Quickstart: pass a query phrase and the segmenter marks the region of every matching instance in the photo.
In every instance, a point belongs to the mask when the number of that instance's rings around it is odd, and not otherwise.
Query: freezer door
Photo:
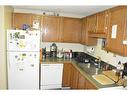
[[[31,31],[17,30],[7,30],[7,50],[10,51],[39,51],[40,45],[40,31],[36,30]]]
[[[7,58],[8,62],[8,89],[39,89],[39,52],[31,52],[33,53],[29,52],[28,53],[24,52],[8,52],[8,60]]]

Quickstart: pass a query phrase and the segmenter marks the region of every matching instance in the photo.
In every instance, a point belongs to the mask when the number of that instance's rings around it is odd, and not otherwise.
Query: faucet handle
[[[97,59],[101,60],[101,57],[99,56],[97,56]]]
[[[95,61],[98,62],[102,61],[101,60],[101,57],[99,56],[98,55]]]

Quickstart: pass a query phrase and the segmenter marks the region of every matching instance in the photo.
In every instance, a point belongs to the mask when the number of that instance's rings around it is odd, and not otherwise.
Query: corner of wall
[[[0,57],[0,62],[1,60],[0,69],[0,89],[7,89],[7,61],[5,60],[7,60],[6,56],[7,58],[6,53],[6,30],[10,28],[11,28],[11,18],[13,10],[13,8],[8,6],[0,6],[0,11],[1,9],[0,15],[1,19],[2,19],[0,23],[0,31],[1,29],[0,34],[0,41],[1,39],[0,44],[0,50],[1,48]]]

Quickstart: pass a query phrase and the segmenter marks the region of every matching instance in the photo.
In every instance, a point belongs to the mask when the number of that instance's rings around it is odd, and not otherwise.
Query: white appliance
[[[25,31],[23,30],[7,30],[7,58],[8,76],[8,89],[39,89],[39,57],[40,39],[40,31],[38,30]]]
[[[54,64],[50,63],[52,64],[41,64],[41,88],[42,90],[47,89],[58,89],[62,88],[62,80],[63,68],[63,64]]]

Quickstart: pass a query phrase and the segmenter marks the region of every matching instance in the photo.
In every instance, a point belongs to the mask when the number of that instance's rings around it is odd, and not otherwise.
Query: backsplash
[[[114,55],[114,54],[110,52],[107,53],[107,51],[101,49],[102,39],[98,39],[97,46],[92,46],[95,48],[95,52],[91,53],[91,54],[86,51],[86,48],[88,48],[88,46],[83,47],[85,48],[84,51],[86,53],[95,57],[100,56],[103,61],[108,63],[114,66],[116,66],[120,60],[123,64],[124,63],[127,62],[127,57],[123,57],[116,54],[115,58]]]
[[[98,39],[97,46],[86,46],[81,44],[75,43],[60,43],[56,42],[56,44],[58,47],[58,49],[62,49],[63,47],[63,50],[67,50],[72,49],[73,52],[84,52],[94,57],[100,56],[103,61],[110,64],[114,66],[116,66],[119,61],[121,61],[123,63],[127,62],[127,57],[120,56],[116,54],[115,58],[114,55],[114,54],[110,52],[107,53],[107,51],[101,49],[102,39]],[[45,50],[50,51],[50,45],[53,43],[51,42],[42,42],[41,44],[41,48],[47,47],[45,48],[47,49]],[[94,51],[90,53],[88,52],[88,48],[94,48]]]
[[[61,43],[55,42],[58,48],[58,49],[62,49],[63,47],[63,50],[68,50],[72,49],[73,52],[84,52],[84,45],[83,45],[76,43]],[[46,46],[46,50],[49,51],[50,51],[50,46],[51,46],[53,42],[42,42],[41,44],[41,48],[45,48]]]

